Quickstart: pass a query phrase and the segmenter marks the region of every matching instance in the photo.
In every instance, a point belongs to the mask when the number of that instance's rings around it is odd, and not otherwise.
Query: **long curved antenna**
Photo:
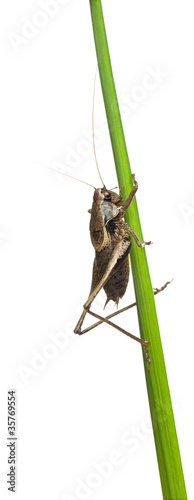
[[[96,188],[92,185],[80,179],[76,178],[61,171],[44,164],[41,163],[34,160],[29,160],[31,161],[46,168],[55,172],[56,173],[58,173],[70,178],[87,185],[91,187],[95,190]]]
[[[99,55],[98,56],[97,62],[97,66],[95,74],[94,85],[93,94],[93,98],[92,115],[92,133],[93,143],[94,155],[97,168],[98,173],[101,181],[103,185],[104,188],[105,186],[101,176],[100,171],[97,160],[96,150],[95,146],[94,131],[94,110],[95,94],[96,80],[98,68],[100,56],[101,56],[101,52],[103,47],[103,44],[102,44]]]

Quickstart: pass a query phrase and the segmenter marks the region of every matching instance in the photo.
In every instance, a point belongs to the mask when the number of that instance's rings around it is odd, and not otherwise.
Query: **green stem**
[[[162,489],[164,499],[183,500],[187,499],[177,437],[171,401],[157,317],[153,292],[145,250],[137,247],[134,242],[130,255],[137,306],[141,339],[150,339],[149,352],[151,360],[150,370],[147,369],[144,361],[146,380],[156,449]],[[90,0],[91,13],[97,57],[99,57],[99,70],[103,96],[118,180],[120,187],[126,186],[122,192],[125,200],[132,187],[131,172],[118,103],[112,71],[101,4],[101,0]],[[136,233],[142,242],[143,238],[136,200],[134,199],[126,213],[126,220]],[[148,474],[151,480],[151,471],[148,470]]]

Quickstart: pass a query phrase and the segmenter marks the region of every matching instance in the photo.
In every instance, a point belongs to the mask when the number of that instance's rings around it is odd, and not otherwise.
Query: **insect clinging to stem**
[[[138,188],[138,185],[133,174],[133,182],[134,186],[125,203],[120,194],[118,195],[112,191],[106,189],[105,185],[101,188],[95,189],[92,208],[89,212],[91,213],[90,228],[91,241],[95,249],[95,257],[93,267],[92,283],[88,299],[84,305],[84,309],[76,326],[74,332],[80,334],[86,333],[81,329],[85,316],[87,312],[101,321],[105,322],[141,343],[145,350],[147,365],[149,366],[150,361],[147,349],[147,345],[150,341],[145,341],[133,335],[108,320],[108,318],[104,318],[90,311],[90,307],[93,301],[101,289],[103,288],[107,296],[106,305],[111,299],[118,305],[119,300],[125,294],[128,283],[129,275],[129,263],[128,256],[131,246],[131,235],[139,247],[143,248],[147,245],[151,245],[151,241],[141,243],[132,229],[124,222],[123,217],[126,210],[129,206]]]
[[[91,304],[103,287],[107,297],[105,305],[112,299],[118,305],[119,299],[124,296],[128,284],[129,276],[129,259],[128,255],[131,247],[131,235],[140,249],[151,244],[151,241],[141,243],[134,231],[123,219],[125,212],[129,206],[137,191],[138,185],[134,173],[132,177],[133,188],[124,203],[120,191],[118,195],[112,190],[107,189],[102,179],[97,161],[94,136],[94,103],[96,75],[95,76],[93,95],[92,122],[92,131],[94,155],[97,169],[103,187],[94,190],[93,202],[92,207],[89,211],[91,215],[90,222],[90,231],[91,241],[95,251],[95,255],[93,267],[92,281],[89,296],[83,307],[83,311],[75,328],[74,332],[80,335],[93,328],[96,324],[84,330],[81,329],[85,317],[87,313],[93,316],[99,320],[98,324],[104,322],[117,329],[137,341],[143,346],[146,356],[146,361],[148,368],[150,361],[147,348],[149,341],[145,341],[131,334],[113,323],[109,319],[112,315],[106,318],[100,316],[90,310]]]

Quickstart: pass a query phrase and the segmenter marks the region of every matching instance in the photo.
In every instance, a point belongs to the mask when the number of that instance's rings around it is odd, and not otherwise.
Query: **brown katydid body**
[[[91,240],[95,250],[95,257],[93,267],[92,283],[89,296],[87,301],[84,305],[84,309],[80,318],[75,328],[74,332],[79,334],[86,333],[81,329],[85,316],[87,312],[92,315],[116,328],[141,343],[145,349],[147,362],[148,367],[150,362],[147,349],[147,341],[138,338],[109,321],[107,318],[103,318],[90,311],[90,307],[93,301],[101,289],[104,288],[107,298],[105,306],[109,300],[113,300],[118,306],[119,299],[123,297],[127,287],[129,276],[129,265],[128,256],[131,246],[131,240],[130,235],[132,235],[137,245],[142,248],[150,243],[140,242],[137,236],[131,228],[127,225],[123,219],[124,213],[129,206],[138,188],[138,185],[133,174],[132,178],[134,185],[130,194],[124,204],[121,195],[106,189],[106,187],[95,189],[92,208],[89,212],[91,214],[90,229]]]
[[[103,277],[104,273],[108,268],[114,250],[122,240],[122,249],[119,245],[117,262],[110,274],[108,279],[103,287],[107,296],[105,307],[109,300],[113,300],[118,305],[119,300],[125,293],[129,278],[129,266],[128,255],[131,244],[130,238],[124,228],[125,224],[120,213],[120,208],[123,203],[122,197],[113,192],[104,188],[95,190],[93,203],[91,212],[90,229],[91,240],[95,250],[95,256],[93,268],[92,284],[90,293],[93,292]]]

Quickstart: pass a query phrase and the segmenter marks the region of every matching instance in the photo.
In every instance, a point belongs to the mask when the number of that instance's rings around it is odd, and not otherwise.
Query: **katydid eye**
[[[104,194],[104,199],[108,201],[112,200],[111,199],[111,197],[110,193],[106,192]]]

